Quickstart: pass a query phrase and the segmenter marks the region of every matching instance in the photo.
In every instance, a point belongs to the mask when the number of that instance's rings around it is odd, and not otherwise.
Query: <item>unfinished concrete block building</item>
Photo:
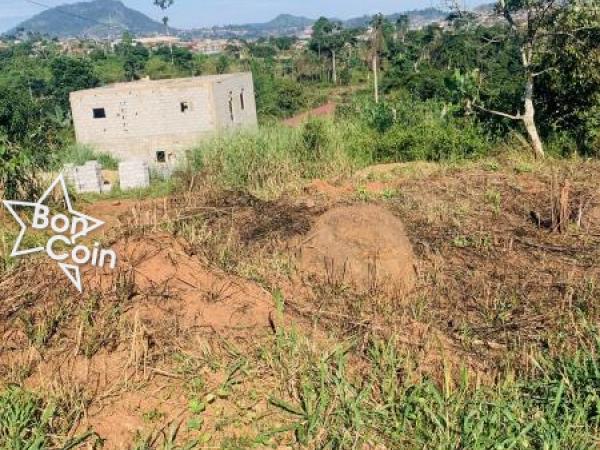
[[[94,89],[72,92],[70,96],[71,107],[77,142],[110,154],[121,160],[137,159],[145,161],[152,165],[173,165],[184,156],[185,151],[207,136],[226,130],[257,126],[257,120],[252,73],[233,74],[153,81],[143,80],[127,83],[120,83]]]

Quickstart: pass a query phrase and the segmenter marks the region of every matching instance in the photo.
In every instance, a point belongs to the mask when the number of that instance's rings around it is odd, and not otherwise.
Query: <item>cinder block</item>
[[[122,190],[125,190],[148,187],[150,184],[150,175],[149,166],[146,161],[138,160],[130,160],[119,163],[119,172],[120,186]]]
[[[64,169],[65,181],[73,186],[78,193],[101,193],[103,183],[100,164],[96,161],[88,161],[82,166],[76,166],[72,164],[65,165]]]

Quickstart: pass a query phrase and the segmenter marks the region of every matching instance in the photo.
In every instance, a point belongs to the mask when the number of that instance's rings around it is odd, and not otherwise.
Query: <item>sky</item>
[[[175,4],[168,11],[171,26],[179,28],[188,28],[229,24],[237,24],[267,21],[282,13],[286,13],[314,18],[321,16],[333,17],[344,19],[381,12],[387,14],[413,9],[420,9],[432,6],[442,6],[445,0],[175,0]],[[26,0],[0,0],[0,31],[8,29],[22,21],[42,11],[47,8],[30,3]],[[163,15],[159,8],[155,7],[152,0],[122,0],[126,5],[142,12],[155,19],[161,19]],[[34,3],[40,3],[52,7],[67,3],[74,3],[82,0],[34,0]],[[464,0],[470,5],[488,3],[492,0]]]

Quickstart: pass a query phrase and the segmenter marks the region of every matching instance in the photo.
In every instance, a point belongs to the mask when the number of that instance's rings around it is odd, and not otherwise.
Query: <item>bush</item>
[[[382,162],[424,160],[432,161],[455,160],[483,156],[488,152],[491,141],[482,128],[474,119],[467,117],[455,117],[452,107],[438,102],[407,102],[395,104],[396,118],[391,127],[380,138],[375,151],[375,158]],[[384,123],[380,121],[373,124],[379,130]]]
[[[395,111],[393,107],[386,103],[380,103],[368,108],[366,111],[368,124],[373,128],[381,133],[388,131],[394,124],[395,120]]]
[[[9,143],[6,137],[0,135],[0,191],[3,197],[14,200],[31,198],[39,192],[39,186],[35,179],[35,173],[38,168],[36,164],[36,159],[28,152],[16,145]]]
[[[482,156],[488,151],[490,145],[485,136],[477,126],[468,120],[441,120],[429,118],[418,125],[406,126],[400,123],[396,125],[380,139],[376,151],[376,159],[381,162],[425,160],[430,161],[449,161]]]
[[[315,161],[320,159],[323,157],[323,153],[328,142],[328,137],[324,122],[321,119],[311,118],[304,126],[302,131],[303,151],[301,155],[303,159]]]

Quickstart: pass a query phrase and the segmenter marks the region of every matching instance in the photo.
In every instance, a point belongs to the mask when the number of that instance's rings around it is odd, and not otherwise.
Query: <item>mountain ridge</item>
[[[150,18],[144,14],[123,4],[121,0],[94,0],[62,5],[48,9],[24,21],[4,34],[7,35],[14,34],[19,31],[30,32],[52,37],[65,38],[77,37],[84,38],[117,38],[126,30],[138,36],[162,34],[166,31],[163,24]],[[169,28],[170,33],[179,34],[185,37],[206,38],[244,38],[248,39],[273,36],[294,35],[302,35],[307,27],[311,26],[317,19],[284,13],[277,16],[271,20],[263,23],[236,24],[181,30]],[[421,27],[444,19],[449,14],[441,9],[428,7],[385,16],[394,23],[400,15],[408,15],[413,27]],[[367,27],[372,16],[363,16],[340,21],[347,27]]]
[[[119,0],[94,0],[90,1],[67,4],[47,9],[36,15],[22,22],[4,34],[13,34],[19,31],[38,33],[44,35],[61,38],[76,37],[92,37],[99,38],[119,36],[125,31],[137,34],[161,33],[166,30],[163,24],[152,19],[137,10],[127,7]]]

